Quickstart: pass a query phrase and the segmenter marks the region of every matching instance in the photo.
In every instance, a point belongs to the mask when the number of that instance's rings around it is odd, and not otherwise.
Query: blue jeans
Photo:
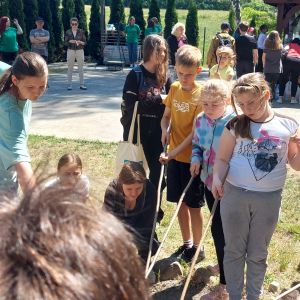
[[[129,60],[130,64],[135,64],[137,61],[138,48],[138,44],[136,43],[127,43],[128,48]]]

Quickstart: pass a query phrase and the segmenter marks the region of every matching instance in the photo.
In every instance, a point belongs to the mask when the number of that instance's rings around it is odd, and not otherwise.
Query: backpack
[[[216,36],[218,38],[219,42],[219,47],[228,47],[232,49],[233,47],[232,42],[229,35],[225,36],[223,36],[217,33]]]

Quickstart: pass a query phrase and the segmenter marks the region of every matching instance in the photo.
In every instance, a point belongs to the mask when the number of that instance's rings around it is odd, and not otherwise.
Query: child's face
[[[190,91],[188,90],[192,90],[195,85],[195,81],[196,77],[201,71],[201,67],[189,66],[180,65],[176,65],[176,70],[179,81],[182,86],[183,90]]]
[[[242,111],[242,112],[252,120],[258,122],[263,121],[268,111],[268,103],[270,96],[270,94],[267,90],[263,96],[255,95],[249,92],[237,94],[235,99],[235,103]]]
[[[40,77],[36,77],[26,76],[25,78],[18,80],[13,74],[12,79],[12,81],[14,85],[18,88],[19,96],[20,100],[28,99],[32,101],[36,101],[44,92],[47,86],[47,75]]]
[[[229,55],[224,53],[219,53],[221,54],[217,54],[217,58],[218,62],[222,68],[222,66],[227,66],[230,62],[230,60]]]
[[[140,195],[143,192],[144,186],[142,183],[136,183],[132,184],[122,184],[123,193],[124,193],[126,200],[131,201],[136,201],[136,200]]]
[[[224,113],[226,108],[226,103],[227,99],[222,99],[224,100],[219,99],[215,99],[215,97],[211,96],[207,96],[202,102],[203,109],[205,113],[210,119],[215,120],[223,116]]]
[[[75,163],[68,163],[60,168],[58,171],[58,176],[62,185],[67,188],[73,188],[77,183],[82,173],[82,169]]]

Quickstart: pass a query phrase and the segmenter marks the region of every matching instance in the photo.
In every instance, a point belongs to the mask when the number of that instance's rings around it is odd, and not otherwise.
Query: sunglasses
[[[77,23],[71,23],[72,26],[77,26],[79,24]]]

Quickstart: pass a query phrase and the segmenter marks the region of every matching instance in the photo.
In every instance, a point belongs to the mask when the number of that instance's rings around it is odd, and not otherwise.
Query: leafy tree
[[[50,9],[52,13],[52,27],[54,40],[55,50],[56,56],[59,52],[60,53],[62,45],[62,37],[63,27],[61,17],[61,10],[59,9],[61,0],[51,0],[50,3]]]
[[[186,21],[186,34],[188,42],[192,45],[198,47],[199,41],[199,34],[198,15],[198,11],[194,0],[191,0],[187,16]]]
[[[110,18],[108,23],[117,25],[120,23],[125,23],[125,16],[123,0],[113,0],[111,1],[110,10]]]
[[[164,33],[164,37],[167,38],[170,36],[172,29],[172,28],[178,21],[178,16],[176,10],[175,4],[175,0],[167,0],[167,6],[165,14],[165,24]]]
[[[75,17],[75,8],[74,1],[72,0],[62,0],[62,19],[63,27],[64,31],[68,30],[70,27],[70,19],[73,17]]]
[[[143,13],[142,0],[131,0],[130,3],[130,16],[134,16],[136,21],[136,24],[138,24],[140,28],[142,33],[144,32],[146,23],[144,19]]]
[[[231,5],[229,13],[228,21],[232,30],[231,33],[232,34],[234,33],[237,27],[235,15],[234,9],[232,5]]]
[[[8,16],[9,14],[8,0],[0,0],[0,16]]]
[[[38,0],[38,10],[39,16],[43,18],[45,23],[44,28],[49,31],[50,37],[50,39],[48,43],[48,58],[50,62],[52,62],[55,48],[55,42],[53,33],[52,22],[52,13],[50,9],[50,1],[53,1],[51,0]]]
[[[240,0],[231,0],[232,2],[232,4],[235,10],[235,15],[237,24],[239,24],[241,21],[241,9]]]
[[[150,18],[155,17],[158,19],[159,23],[161,23],[160,14],[160,9],[158,3],[158,1],[156,0],[151,0],[149,8],[148,19],[152,19]]]
[[[9,14],[12,20],[15,18],[17,19],[23,31],[23,34],[18,36],[18,42],[20,46],[23,50],[27,50],[28,48],[26,27],[25,26],[24,15],[23,8],[23,4],[22,0],[9,0],[8,5],[9,10]]]
[[[29,35],[30,31],[36,27],[35,24],[36,19],[38,15],[38,4],[37,0],[23,0],[23,7],[25,23],[27,35],[27,41],[30,42],[29,39]]]
[[[90,19],[89,26],[89,31],[90,33],[88,43],[89,52],[92,57],[98,60],[101,56],[102,55],[101,48],[101,28],[100,11],[99,0],[93,0],[92,2]]]
[[[75,16],[78,18],[79,22],[79,28],[83,29],[85,31],[86,37],[88,33],[87,28],[87,24],[86,15],[84,7],[84,1],[82,0],[74,0],[75,8]]]

